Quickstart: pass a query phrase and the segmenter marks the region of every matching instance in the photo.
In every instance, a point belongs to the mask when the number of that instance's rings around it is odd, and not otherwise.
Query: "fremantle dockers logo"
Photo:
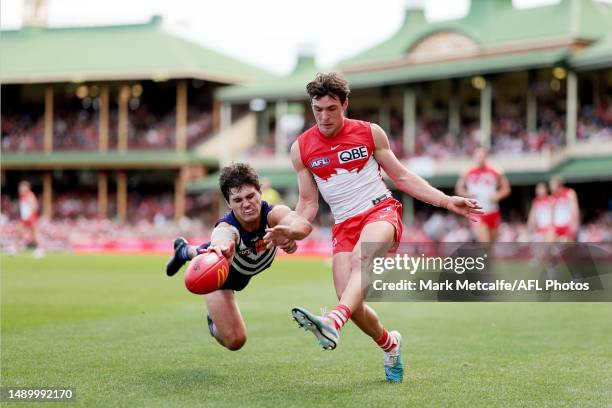
[[[340,163],[345,163],[361,159],[368,158],[368,150],[366,146],[360,146],[358,147],[349,149],[338,152],[338,156]]]
[[[329,159],[324,157],[325,158],[319,158],[315,159],[310,162],[310,167],[312,168],[316,168],[325,166],[329,164],[330,162],[330,160]]]

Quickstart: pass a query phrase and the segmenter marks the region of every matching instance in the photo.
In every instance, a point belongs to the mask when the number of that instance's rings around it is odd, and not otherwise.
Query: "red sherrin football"
[[[215,252],[212,252],[199,255],[192,259],[187,269],[185,276],[185,285],[188,290],[195,294],[207,294],[213,292],[223,285],[227,278],[229,271],[229,265],[226,257],[219,257]]]

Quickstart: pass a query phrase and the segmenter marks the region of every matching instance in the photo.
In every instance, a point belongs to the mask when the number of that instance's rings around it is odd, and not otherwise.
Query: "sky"
[[[147,22],[153,15],[163,15],[165,29],[178,35],[277,74],[289,74],[294,67],[299,50],[306,50],[314,53],[318,66],[323,69],[331,66],[390,37],[401,25],[406,7],[424,6],[426,18],[433,21],[460,18],[468,12],[470,0],[343,0],[48,0],[48,26],[106,25]],[[22,25],[24,0],[1,0],[0,5],[0,26],[4,29],[17,29]],[[523,8],[557,3],[561,0],[513,0],[514,7]]]

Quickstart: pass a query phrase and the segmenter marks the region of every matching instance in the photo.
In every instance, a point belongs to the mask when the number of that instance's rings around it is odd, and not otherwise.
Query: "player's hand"
[[[210,246],[206,249],[200,249],[198,253],[214,252],[220,257],[224,257],[229,260],[234,254],[235,250],[235,241],[231,241],[226,245],[214,246]]]
[[[267,248],[271,248],[275,246],[281,247],[288,240],[292,240],[292,235],[293,231],[290,226],[284,225],[277,225],[277,226],[266,229],[266,233],[263,238]]]
[[[298,246],[295,240],[287,240],[285,244],[279,245],[279,248],[283,249],[286,253],[291,254],[297,251]]]
[[[459,196],[451,196],[446,205],[446,209],[457,214],[465,217],[474,222],[478,221],[477,215],[481,215],[484,214],[480,205],[476,199],[463,197]]]

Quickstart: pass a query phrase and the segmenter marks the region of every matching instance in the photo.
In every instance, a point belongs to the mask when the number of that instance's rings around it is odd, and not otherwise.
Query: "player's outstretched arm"
[[[291,158],[292,164],[297,174],[298,179],[299,197],[295,212],[311,223],[314,219],[318,210],[318,192],[316,184],[311,173],[304,165],[301,159],[301,155],[298,142],[296,140],[291,147]]]
[[[211,236],[211,243],[207,250],[214,252],[218,255],[226,258],[229,260],[233,257],[238,236],[235,228],[224,222],[220,222],[214,229]],[[199,253],[207,251],[205,250],[198,250]]]
[[[374,157],[391,179],[399,190],[419,200],[435,206],[444,208],[450,211],[466,217],[473,221],[477,221],[476,215],[483,213],[482,208],[475,199],[458,196],[448,196],[441,191],[433,187],[424,179],[402,165],[390,148],[389,142],[386,134],[378,125],[372,124],[372,130],[375,146]]]
[[[311,233],[312,227],[309,221],[302,217],[285,205],[276,205],[268,215],[268,222],[271,227],[267,229],[264,239],[268,248],[275,246],[281,246],[285,245],[287,241],[294,241],[303,239]]]

